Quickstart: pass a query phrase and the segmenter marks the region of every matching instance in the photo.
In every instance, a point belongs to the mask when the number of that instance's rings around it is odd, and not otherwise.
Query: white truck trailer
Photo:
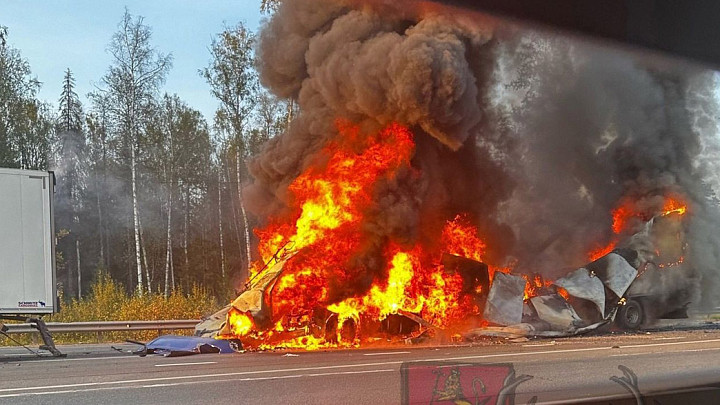
[[[54,345],[41,316],[57,312],[58,306],[55,264],[55,237],[53,215],[53,197],[55,186],[55,178],[52,172],[0,168],[0,319],[25,321],[30,323],[39,330],[45,344],[42,348],[50,351],[55,355],[61,355]],[[4,333],[2,323],[0,329]]]

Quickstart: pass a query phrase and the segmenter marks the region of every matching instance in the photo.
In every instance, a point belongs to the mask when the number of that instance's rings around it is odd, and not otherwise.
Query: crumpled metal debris
[[[490,283],[489,278],[489,270],[486,264],[475,260],[451,254],[444,253],[442,257],[442,263],[446,271],[454,272],[460,275],[463,281],[462,294],[473,294],[480,289],[479,298],[485,298],[488,292]]]
[[[206,337],[215,337],[225,325],[227,319],[227,315],[232,305],[226,305],[225,307],[213,314],[203,320],[195,326],[195,336]]]
[[[238,311],[249,313],[257,324],[271,320],[270,310],[266,299],[274,284],[282,273],[286,262],[295,255],[291,252],[270,268],[262,271],[251,282],[247,289],[243,292],[229,305],[200,322],[195,328],[195,336],[213,338],[219,335],[232,335],[227,322],[227,315],[232,307]]]
[[[554,284],[566,290],[571,298],[570,302],[556,293],[534,296],[523,304],[523,297],[525,282],[521,277],[496,272],[486,303],[484,319],[500,326],[477,328],[465,334],[466,338],[483,336],[515,338],[523,336],[540,336],[555,337],[576,335],[586,333],[612,321],[617,311],[617,306],[609,308],[605,304],[622,297],[636,278],[638,271],[622,256],[616,253],[609,254],[557,280]],[[582,302],[590,302],[597,311],[597,315],[583,319],[573,305],[582,305]]]
[[[636,269],[629,264],[623,257],[615,253],[609,253],[609,254],[586,266],[593,271],[594,271],[608,289],[615,293],[618,298],[622,297],[635,279],[638,273]]]
[[[537,314],[537,318],[549,325],[550,330],[565,331],[574,330],[581,326],[582,321],[573,308],[569,305],[565,299],[558,295],[548,295],[544,296],[538,296],[530,298],[530,301]]]
[[[495,272],[483,316],[487,321],[502,325],[510,325],[522,322],[523,308],[523,301],[526,281],[523,277],[499,272]]]
[[[230,305],[240,312],[246,312],[251,314],[256,322],[262,319],[270,316],[266,300],[266,294],[272,290],[272,287],[283,271],[285,263],[295,255],[290,254],[270,268],[266,270],[261,271],[251,283],[246,290],[239,295]]]
[[[587,268],[580,268],[555,281],[556,285],[563,288],[572,296],[588,300],[595,304],[601,316],[605,316],[605,291],[603,282],[593,274]]]

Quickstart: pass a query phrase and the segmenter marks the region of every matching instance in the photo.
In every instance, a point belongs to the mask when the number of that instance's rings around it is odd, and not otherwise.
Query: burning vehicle
[[[420,341],[431,336],[446,340],[490,336],[560,336],[584,333],[614,321],[624,329],[636,329],[649,320],[664,316],[680,316],[689,303],[690,293],[679,287],[669,295],[667,287],[661,296],[653,292],[659,273],[683,264],[686,245],[682,220],[687,208],[678,197],[666,197],[659,213],[634,211],[632,206],[615,209],[613,228],[616,234],[606,247],[590,253],[591,262],[553,281],[544,279],[540,274],[514,274],[513,268],[489,266],[484,261],[486,245],[466,216],[460,215],[447,222],[442,230],[439,244],[427,246],[418,243],[411,249],[389,244],[382,256],[386,261],[387,273],[383,283],[372,284],[365,294],[329,302],[330,287],[341,278],[354,276],[346,273],[346,262],[362,244],[362,204],[368,191],[381,176],[394,176],[408,160],[413,145],[411,131],[399,125],[392,125],[370,139],[372,144],[359,154],[343,150],[348,147],[335,144],[323,170],[300,176],[291,189],[297,193],[301,212],[294,224],[274,224],[258,233],[265,235],[267,260],[250,278],[243,292],[231,304],[199,325],[196,330],[199,336],[239,340],[248,349],[344,347],[399,340]],[[639,232],[620,239],[630,224],[643,223]],[[359,128],[341,127],[353,141]],[[330,269],[331,273],[320,273],[316,269]]]
[[[353,347],[391,342],[455,341],[483,336],[563,336],[581,334],[615,322],[620,328],[635,329],[657,318],[682,316],[689,305],[713,305],[720,281],[720,213],[710,201],[718,171],[708,152],[720,148],[702,134],[717,131],[703,117],[710,115],[714,76],[699,70],[672,71],[642,58],[631,60],[589,45],[576,48],[546,33],[523,34],[507,22],[428,1],[394,2],[342,0],[286,0],[264,25],[256,50],[261,83],[277,97],[297,101],[298,111],[284,133],[268,141],[261,152],[247,164],[253,181],[237,191],[256,220],[248,280],[235,301],[197,326],[197,335],[237,340],[247,349]]]

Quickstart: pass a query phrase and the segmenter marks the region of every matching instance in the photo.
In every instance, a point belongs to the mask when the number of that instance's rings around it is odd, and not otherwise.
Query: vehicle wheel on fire
[[[624,305],[621,306],[616,317],[615,322],[620,328],[628,330],[636,330],[640,327],[644,320],[645,316],[644,310],[642,305],[639,301],[632,299],[627,299]]]

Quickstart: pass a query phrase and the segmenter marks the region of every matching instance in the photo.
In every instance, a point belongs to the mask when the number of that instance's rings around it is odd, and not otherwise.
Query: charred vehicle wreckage
[[[285,307],[273,303],[288,283],[285,271],[301,252],[285,246],[273,258],[270,265],[256,273],[247,284],[245,290],[229,305],[201,322],[196,328],[196,336],[231,340],[239,347],[250,350],[285,348],[355,347],[372,342],[456,342],[488,337],[560,337],[584,334],[606,325],[613,325],[624,330],[635,330],[658,319],[687,317],[687,308],[691,301],[691,287],[680,282],[667,283],[665,274],[683,266],[686,247],[683,220],[686,208],[676,200],[668,199],[662,212],[648,219],[638,214],[634,217],[644,221],[639,232],[610,242],[608,246],[592,254],[594,260],[552,281],[546,280],[539,274],[514,274],[509,268],[495,269],[480,261],[458,254],[442,253],[440,269],[460,281],[452,293],[462,297],[464,314],[455,317],[453,323],[445,324],[420,305],[413,312],[400,302],[407,298],[399,296],[381,313],[357,303],[350,312],[341,305],[318,304],[310,311],[302,311],[302,305]],[[391,272],[385,294],[398,285]]]

